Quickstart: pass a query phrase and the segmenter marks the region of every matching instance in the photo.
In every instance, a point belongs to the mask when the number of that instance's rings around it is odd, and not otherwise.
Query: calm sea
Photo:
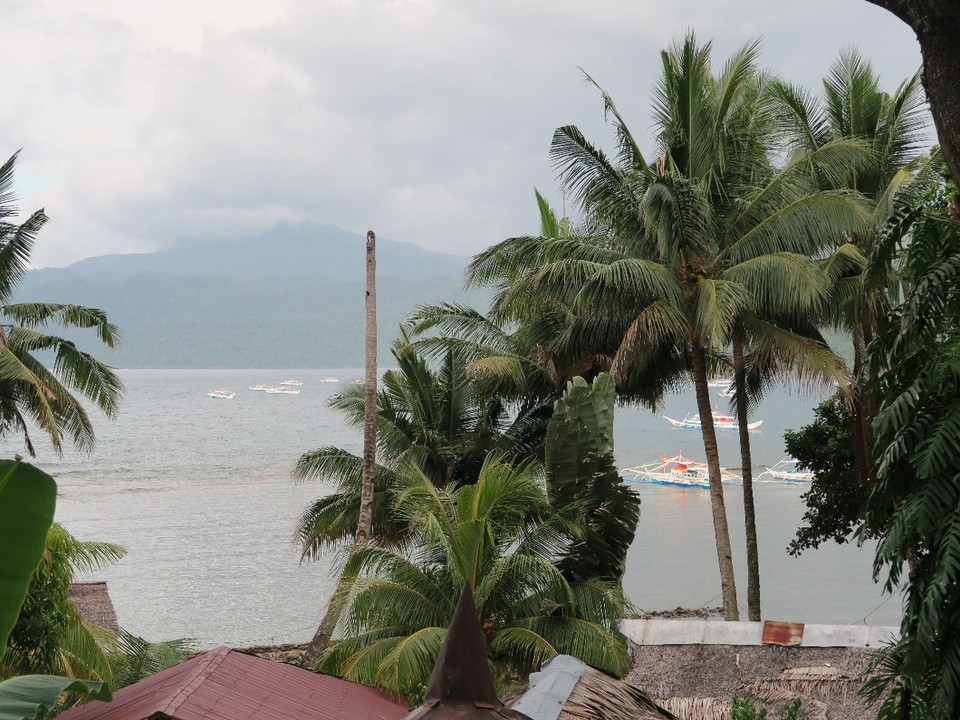
[[[129,550],[123,561],[95,573],[90,579],[107,579],[121,626],[152,640],[192,636],[203,646],[305,641],[312,635],[334,582],[331,572],[336,557],[302,565],[291,537],[296,519],[310,501],[331,489],[319,483],[294,483],[289,474],[300,453],[327,444],[359,452],[362,438],[325,405],[329,395],[362,373],[357,370],[127,370],[120,373],[128,388],[117,420],[96,419],[97,447],[89,457],[68,451],[59,459],[37,435],[37,464],[58,478],[60,493],[56,518],[79,538],[117,542]],[[756,486],[764,619],[827,623],[899,624],[900,596],[884,596],[871,579],[872,547],[829,546],[792,559],[785,549],[802,517],[801,486],[769,483]],[[634,484],[642,499],[642,512],[624,583],[636,606],[650,610],[719,605],[719,579],[708,496],[703,489]],[[644,410],[617,409],[616,454],[620,467],[648,462],[665,453],[704,458],[699,432],[672,428],[661,416]],[[764,424],[753,436],[754,460],[759,471],[783,457],[782,431],[808,423],[820,398],[775,392],[754,414]],[[741,602],[745,602],[742,495],[738,487],[727,487],[726,493]],[[300,395],[273,395],[247,390],[251,384],[276,384],[293,376],[303,382]],[[661,413],[678,418],[695,408],[691,391],[668,398]],[[721,463],[739,466],[737,433],[720,434]],[[215,400],[204,395],[217,387],[237,392],[233,400]],[[23,450],[11,437],[2,445],[4,457]],[[728,401],[715,397],[715,407],[723,410]],[[341,383],[320,382],[331,375]]]

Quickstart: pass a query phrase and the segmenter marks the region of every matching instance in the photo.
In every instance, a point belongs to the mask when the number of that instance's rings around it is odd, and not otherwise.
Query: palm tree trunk
[[[869,326],[869,316],[864,312],[858,314],[857,321],[853,327],[854,355],[852,406],[853,426],[854,477],[862,487],[866,487],[872,472],[872,462],[870,454],[872,445],[871,427],[874,413],[871,412],[871,404],[867,396],[868,390],[865,386],[864,360],[868,338],[872,338],[872,330]]]
[[[356,578],[355,574],[347,575],[344,571],[340,577],[336,588],[328,603],[325,613],[313,637],[308,645],[300,662],[303,667],[310,668],[315,664],[329,643],[335,628],[340,618],[348,596]]]
[[[362,484],[359,518],[355,541],[358,545],[368,543],[372,536],[372,513],[376,451],[375,423],[376,419],[377,361],[376,273],[375,232],[369,230],[366,237],[366,306],[365,329],[365,394]]]
[[[700,416],[704,446],[708,469],[711,504],[720,572],[724,619],[728,621],[735,621],[739,620],[735,580],[730,539],[720,472],[719,456],[707,382],[705,352],[702,347],[695,347],[693,353],[693,372],[698,410]]]
[[[747,594],[748,620],[756,622],[761,620],[760,581],[758,547],[752,473],[752,457],[748,425],[748,416],[746,386],[746,371],[744,362],[743,337],[739,334],[734,334],[733,341],[734,374],[736,390],[736,412],[738,421],[743,485],[743,499],[746,541],[747,579],[748,583]]]

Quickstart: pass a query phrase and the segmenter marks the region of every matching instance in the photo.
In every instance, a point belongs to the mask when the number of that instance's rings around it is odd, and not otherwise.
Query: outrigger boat
[[[709,478],[707,464],[698,462],[681,454],[673,457],[661,456],[659,461],[620,470],[619,475],[624,481],[634,483],[650,483],[697,487],[709,487]],[[726,484],[737,484],[742,482],[742,478],[729,471],[721,469],[721,483]]]
[[[814,473],[810,471],[805,471],[797,469],[797,460],[791,457],[787,456],[772,467],[766,467],[765,472],[759,474],[756,479],[760,481],[764,476],[768,476],[774,480],[783,482],[802,483],[809,483],[813,481],[814,477]]]
[[[716,377],[708,380],[707,385],[709,387],[728,387],[732,386],[734,381],[732,378],[724,377]]]
[[[715,410],[712,413],[714,426],[716,430],[739,430],[739,425],[736,416],[729,415]],[[685,429],[702,429],[702,425],[699,414],[688,414],[683,420],[677,420],[663,415],[672,425]],[[749,430],[755,430],[764,422],[761,420],[746,424]]]
[[[232,399],[236,396],[234,392],[222,389],[217,389],[207,393],[207,396],[212,398],[219,399]]]

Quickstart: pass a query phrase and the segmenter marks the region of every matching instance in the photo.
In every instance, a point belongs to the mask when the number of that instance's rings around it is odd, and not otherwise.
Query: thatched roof
[[[641,689],[588,666],[571,656],[559,655],[546,662],[541,671],[530,676],[530,687],[507,703],[516,710],[520,710],[534,720],[677,720],[674,716],[660,707]]]
[[[115,631],[118,625],[116,613],[109,594],[105,580],[92,582],[75,582],[70,584],[69,591],[69,597],[82,618],[88,622]]]
[[[646,690],[661,705],[682,720],[728,720],[731,701],[734,696],[750,695],[766,707],[773,708],[797,697],[802,699],[802,708],[811,719],[870,720],[876,713],[866,708],[857,693],[871,650],[863,648],[828,647],[738,646],[689,644],[685,645],[648,645],[634,647],[634,666],[627,679]]]

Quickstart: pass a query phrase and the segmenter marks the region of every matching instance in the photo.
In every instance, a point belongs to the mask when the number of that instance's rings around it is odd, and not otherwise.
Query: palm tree
[[[547,415],[543,412],[553,404],[527,403],[515,414],[489,384],[469,375],[462,353],[456,348],[448,347],[435,370],[403,333],[392,350],[398,367],[384,374],[377,400],[377,437],[381,462],[375,465],[372,516],[373,537],[378,545],[391,546],[404,541],[409,533],[406,523],[393,512],[398,467],[408,464],[418,467],[437,487],[475,483],[485,456],[492,451],[501,451],[518,458],[542,457]],[[336,484],[336,491],[318,499],[303,511],[295,532],[304,559],[315,559],[325,550],[344,545],[354,537],[360,511],[363,459],[332,445],[302,454],[292,473],[297,480],[322,480]],[[310,665],[326,644],[351,583],[349,574],[344,575],[304,659]],[[366,404],[365,387],[353,386],[331,398],[330,405],[345,414],[348,423],[358,428],[363,426]]]
[[[86,572],[118,560],[127,553],[123,547],[111,543],[77,540],[61,525],[54,523],[47,534],[45,549],[8,642],[7,651],[0,664],[0,675],[7,676],[30,674],[52,674],[112,681],[112,669],[106,648],[112,645],[109,632],[83,620],[69,597],[69,587],[76,572]]]
[[[555,564],[569,540],[560,521],[552,517],[539,472],[532,464],[516,467],[497,454],[488,455],[475,484],[439,489],[423,472],[411,467],[402,474],[395,509],[413,531],[402,548],[392,549],[371,545],[356,549],[345,570],[357,576],[344,612],[342,639],[323,655],[321,669],[356,681],[374,684],[416,697],[423,692],[462,588],[468,582],[474,589],[477,608],[486,637],[488,656],[501,676],[522,677],[558,652],[571,654],[596,667],[620,675],[628,668],[626,645],[615,624],[625,609],[617,585],[595,581],[570,585]]]
[[[707,380],[719,366],[728,364],[723,352],[740,320],[759,313],[761,308],[809,307],[820,297],[823,272],[809,257],[833,238],[837,227],[848,227],[861,217],[856,202],[838,191],[813,192],[808,179],[810,165],[828,173],[857,160],[862,151],[852,143],[833,143],[775,170],[767,159],[773,130],[763,75],[755,67],[756,44],[737,51],[717,77],[711,73],[709,44],[699,47],[692,35],[663,55],[663,70],[655,101],[659,151],[657,163],[648,163],[612,99],[600,90],[617,136],[617,158],[612,162],[573,125],[556,130],[551,153],[567,191],[581,203],[594,231],[578,238],[513,238],[478,255],[467,272],[474,283],[499,283],[499,312],[535,312],[537,303],[562,304],[575,316],[558,342],[585,357],[605,355],[623,398],[638,398],[641,386],[652,403],[687,377],[694,381],[710,477],[711,501],[726,619],[738,618],[732,557]]]
[[[854,344],[853,395],[855,473],[859,482],[865,486],[872,471],[870,449],[872,442],[870,426],[877,410],[869,402],[864,373],[866,349],[873,337],[876,318],[886,312],[886,289],[892,277],[888,270],[868,278],[863,272],[885,226],[901,206],[911,200],[915,191],[924,187],[914,183],[926,120],[919,72],[901,83],[892,94],[884,93],[870,64],[853,50],[842,53],[823,80],[823,99],[817,99],[802,89],[782,83],[773,84],[783,127],[794,148],[814,151],[841,140],[860,142],[869,152],[868,162],[860,162],[839,175],[814,172],[815,180],[823,187],[856,189],[869,203],[870,221],[836,247],[826,266],[835,287],[825,322],[850,331]]]
[[[123,388],[122,383],[111,368],[76,346],[74,342],[42,331],[48,325],[95,329],[98,339],[108,347],[113,347],[120,335],[101,310],[76,305],[35,302],[12,303],[11,299],[27,271],[36,235],[48,219],[43,210],[36,211],[19,225],[11,221],[18,213],[13,185],[16,153],[0,169],[0,434],[12,432],[23,435],[28,454],[35,457],[35,449],[28,428],[30,422],[49,436],[54,448],[61,452],[64,436],[82,450],[92,449],[94,433],[90,418],[73,391],[93,402],[109,417],[115,414]],[[35,352],[53,352],[53,370],[48,369]]]

